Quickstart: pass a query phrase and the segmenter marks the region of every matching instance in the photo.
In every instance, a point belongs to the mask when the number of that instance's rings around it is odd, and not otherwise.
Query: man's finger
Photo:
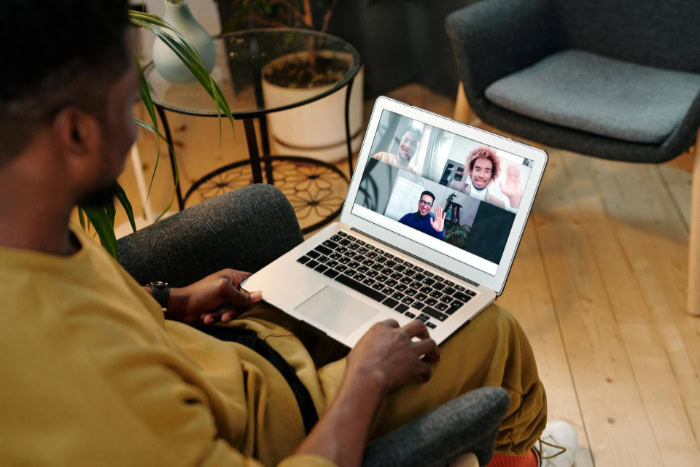
[[[438,362],[440,358],[440,354],[439,349],[437,345],[433,339],[427,338],[429,339],[424,339],[418,342],[414,343],[414,347],[419,354],[423,355],[422,360],[428,363],[432,364]]]
[[[416,319],[407,324],[403,326],[404,331],[411,337],[418,337],[424,339],[429,337],[429,333],[427,328],[422,321]]]
[[[392,319],[390,319],[377,323],[378,324],[386,325],[392,328],[396,328],[400,327],[398,322],[396,320]]]
[[[431,379],[432,373],[432,369],[430,365],[426,363],[422,363],[419,367],[418,375],[418,379],[421,383],[425,383],[427,382]]]
[[[223,290],[226,297],[227,301],[236,306],[243,307],[247,307],[262,300],[262,291],[256,291],[248,293],[243,292],[236,288],[228,281],[224,286]]]

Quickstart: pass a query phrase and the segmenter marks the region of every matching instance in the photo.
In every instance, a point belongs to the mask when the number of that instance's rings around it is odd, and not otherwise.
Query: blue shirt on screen
[[[404,215],[399,221],[399,222],[436,238],[440,240],[444,240],[444,231],[438,232],[433,228],[430,222],[430,215],[421,216],[419,212],[415,212]]]

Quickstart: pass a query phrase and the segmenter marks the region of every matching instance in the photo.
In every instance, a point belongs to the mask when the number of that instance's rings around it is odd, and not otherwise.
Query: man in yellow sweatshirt
[[[187,287],[171,289],[163,308],[152,297],[158,286],[140,286],[125,270],[68,219],[77,203],[97,206],[112,200],[112,188],[137,133],[131,109],[139,98],[139,78],[125,43],[128,22],[126,0],[58,0],[33,2],[5,0],[0,7],[0,30],[5,56],[0,86],[0,331],[0,434],[0,465],[334,465],[359,465],[368,440],[391,430],[469,390],[488,385],[505,387],[512,401],[497,437],[496,452],[513,455],[527,454],[546,424],[546,398],[528,341],[512,315],[494,304],[439,350],[419,320],[400,328],[393,320],[375,325],[346,357],[317,367],[309,353],[314,344],[295,337],[295,323],[261,302],[263,291],[246,294],[237,289],[247,273],[224,268]],[[216,339],[189,325],[222,321],[240,334],[265,343],[257,347]],[[318,420],[309,421],[289,378],[298,378]],[[282,357],[295,375],[285,377],[260,346]]]

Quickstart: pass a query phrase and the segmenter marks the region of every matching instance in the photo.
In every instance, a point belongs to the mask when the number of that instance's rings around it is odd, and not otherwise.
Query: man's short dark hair
[[[435,200],[435,195],[431,192],[427,190],[422,192],[420,198],[418,199],[422,199],[424,195],[429,195],[432,199],[434,203]]]
[[[101,118],[107,89],[126,70],[129,57],[124,34],[129,23],[127,0],[1,0],[0,5],[0,41],[3,45],[3,71],[0,75],[0,167],[22,151],[39,128],[50,121],[63,108],[70,105],[79,107]]]

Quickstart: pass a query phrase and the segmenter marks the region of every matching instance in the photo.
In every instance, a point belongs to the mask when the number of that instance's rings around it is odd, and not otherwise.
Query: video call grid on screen
[[[532,161],[387,110],[383,110],[356,197],[353,213],[363,217],[362,212],[380,214],[387,222],[381,222],[383,226],[397,233],[408,230],[428,246],[437,242],[450,245],[449,254],[455,258],[492,275],[496,273],[533,165]]]

